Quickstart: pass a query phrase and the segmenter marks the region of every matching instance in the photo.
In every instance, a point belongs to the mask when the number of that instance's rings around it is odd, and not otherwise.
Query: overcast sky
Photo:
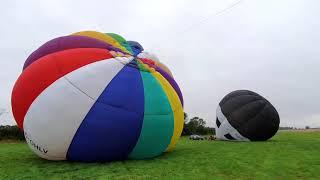
[[[281,126],[303,127],[307,125],[314,127],[320,125],[320,0],[263,0],[251,1],[223,0],[219,1],[207,0],[161,0],[157,1],[147,0],[142,1],[118,0],[107,1],[81,0],[74,1],[58,0],[47,1],[31,0],[26,1],[10,0],[1,2],[0,11],[1,26],[0,31],[0,68],[0,108],[5,109],[9,112],[0,117],[0,124],[15,124],[11,114],[10,96],[15,81],[21,72],[23,64],[28,55],[45,42],[54,38],[85,30],[92,30],[117,33],[129,40],[139,41],[144,47],[158,55],[161,61],[168,65],[172,71],[183,93],[185,101],[185,111],[191,116],[199,116],[205,119],[210,126],[214,126],[215,112],[218,102],[229,92],[239,89],[247,89],[255,91],[269,100],[278,110],[281,120]]]

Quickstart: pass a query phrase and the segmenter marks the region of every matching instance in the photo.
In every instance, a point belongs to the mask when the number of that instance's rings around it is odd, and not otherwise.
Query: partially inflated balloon
[[[267,100],[258,94],[254,92],[246,90],[237,90],[226,95],[221,101],[217,109],[216,128],[216,138],[224,140],[247,141],[264,141],[272,137],[278,130],[280,121],[278,113],[272,104]]]
[[[166,151],[173,149],[181,134],[183,126],[183,102],[181,92],[175,80],[163,69],[155,64],[154,60],[135,56],[130,44],[119,35],[111,33],[106,34],[92,31],[86,31],[67,36],[60,37],[47,42],[29,56],[24,65],[24,69],[14,86],[12,94],[12,108],[15,119],[19,127],[23,129],[27,142],[32,150],[40,157],[51,160],[66,160],[91,162],[121,160],[129,158],[138,159],[155,157]]]

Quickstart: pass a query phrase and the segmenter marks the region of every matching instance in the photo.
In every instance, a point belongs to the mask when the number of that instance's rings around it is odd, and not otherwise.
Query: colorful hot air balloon
[[[181,91],[172,76],[163,69],[156,65],[155,61],[149,58],[138,58],[134,53],[129,43],[120,36],[112,33],[106,34],[92,31],[85,31],[66,36],[60,37],[47,42],[29,56],[24,65],[24,69],[14,86],[12,94],[12,108],[15,119],[19,127],[24,130],[27,142],[32,150],[41,157],[50,160],[63,160],[93,162],[120,160],[129,158],[134,159],[152,158],[166,151],[172,150],[180,137],[183,127],[183,103]]]
[[[254,92],[246,90],[238,90],[230,93],[223,98],[219,104],[217,109],[216,128],[216,138],[224,140],[247,141],[263,141],[267,140],[273,136],[278,131],[280,120],[278,113],[272,104],[267,100],[265,98]]]

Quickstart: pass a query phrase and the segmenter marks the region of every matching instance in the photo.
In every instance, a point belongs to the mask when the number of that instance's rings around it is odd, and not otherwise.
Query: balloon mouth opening
[[[151,73],[156,72],[158,71],[158,67],[154,61],[150,59],[142,58],[144,59],[138,58],[136,58],[136,61],[138,65],[140,71],[148,72]]]
[[[138,54],[130,54],[120,51],[110,51],[110,53],[115,59],[124,57],[131,58],[133,58],[128,62],[123,62],[123,61],[119,59],[119,62],[131,67],[134,68],[138,69],[139,71],[152,73],[154,72],[158,72],[160,68],[162,71],[163,69],[157,65],[157,61],[149,58],[146,58],[138,57]]]
[[[133,57],[132,60],[131,60],[127,62],[120,60],[118,56],[118,60],[118,61],[126,66],[128,66],[136,69],[143,72],[154,73],[152,72],[157,72],[159,68],[153,60],[144,58]]]

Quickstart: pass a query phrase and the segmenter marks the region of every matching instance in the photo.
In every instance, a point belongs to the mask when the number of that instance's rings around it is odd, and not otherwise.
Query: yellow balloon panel
[[[117,48],[118,48],[127,53],[131,53],[117,41],[110,36],[106,34],[94,31],[80,31],[82,32],[73,33],[72,35],[86,36],[89,37],[97,39],[105,42]]]

